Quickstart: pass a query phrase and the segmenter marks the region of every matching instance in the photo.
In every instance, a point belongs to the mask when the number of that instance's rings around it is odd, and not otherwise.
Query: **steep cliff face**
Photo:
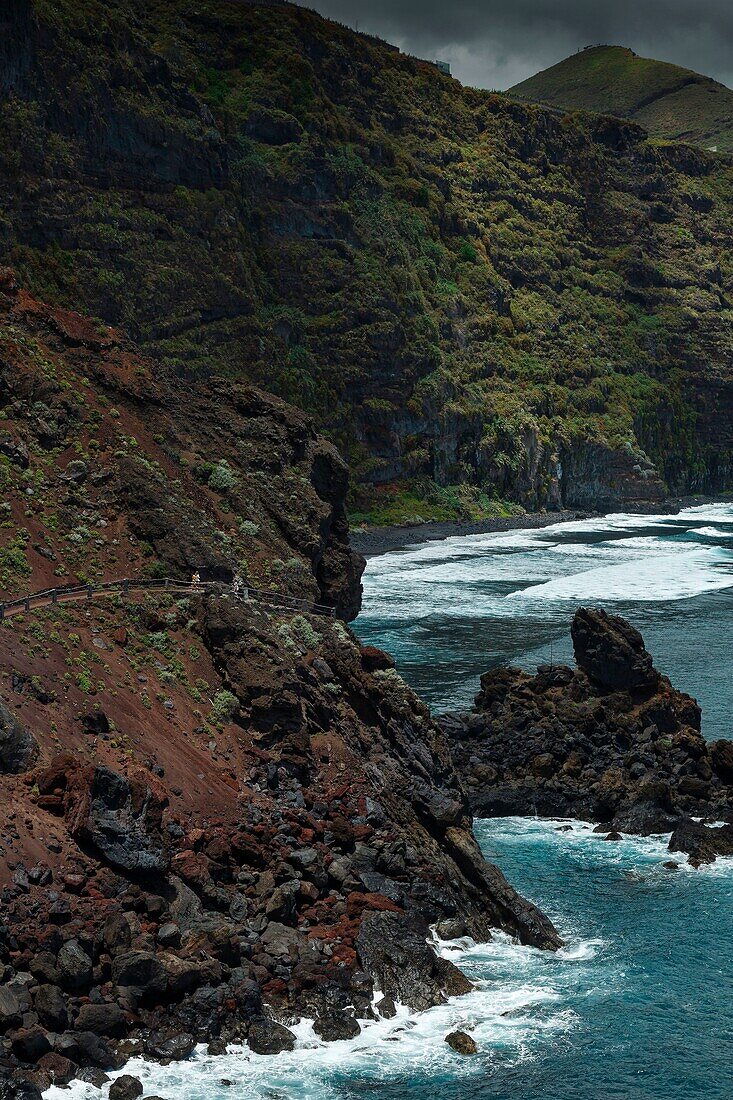
[[[236,597],[227,581],[238,571],[264,589],[329,603],[345,618],[358,610],[361,562],[349,549],[343,505],[347,482],[343,462],[304,415],[250,386],[213,380],[184,387],[112,329],[34,299],[7,270],[0,273],[0,583],[4,597],[75,581],[97,592],[81,603],[58,603],[4,619],[0,628],[0,970],[0,1085],[11,1072],[42,1088],[121,1064],[128,1050],[119,1040],[134,1034],[150,1058],[185,1058],[196,1041],[246,1040],[260,1054],[292,1045],[293,1035],[272,1016],[314,1015],[325,1039],[357,1034],[377,988],[419,1009],[470,989],[467,978],[427,947],[429,925],[486,938],[497,927],[542,948],[561,942],[550,922],[485,861],[472,834],[470,813],[443,734],[379,649],[363,648],[338,616],[268,610],[266,603]],[[169,590],[134,599],[99,596],[98,582],[126,577],[187,577],[199,566],[223,582],[179,597]]]
[[[384,497],[417,494],[425,516],[451,505],[450,487],[469,484],[478,510],[500,497],[531,507],[645,501],[666,491],[711,490],[730,483],[731,166],[726,158],[685,147],[651,144],[638,126],[620,120],[552,112],[463,87],[429,67],[297,7],[204,0],[189,10],[170,3],[34,3],[6,5],[0,160],[0,250],[45,297],[76,305],[129,330],[144,347],[183,377],[215,371],[255,381],[314,414],[348,457],[355,474],[356,506],[369,514]]]

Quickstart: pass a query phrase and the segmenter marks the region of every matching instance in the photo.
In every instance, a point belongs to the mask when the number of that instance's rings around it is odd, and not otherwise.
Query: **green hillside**
[[[631,500],[656,504],[663,492],[716,491],[733,482],[733,158],[685,145],[650,142],[644,129],[626,120],[579,112],[569,115],[461,85],[434,68],[300,8],[203,0],[188,8],[169,0],[127,0],[111,7],[91,0],[37,0],[16,6],[0,42],[0,264],[13,265],[22,284],[48,302],[85,311],[124,330],[187,386],[216,374],[255,382],[313,415],[350,463],[356,516],[447,519],[502,507],[617,507]]]
[[[588,48],[518,84],[508,91],[521,98],[565,108],[584,109],[631,119],[645,127],[653,136],[668,140],[677,140],[733,152],[733,91],[712,79],[673,64],[640,57],[628,48],[616,46],[599,46]]]

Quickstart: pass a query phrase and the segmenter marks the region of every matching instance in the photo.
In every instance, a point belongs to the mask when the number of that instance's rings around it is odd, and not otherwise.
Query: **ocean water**
[[[489,945],[460,941],[437,945],[476,981],[474,992],[419,1015],[401,1008],[395,1021],[366,1022],[358,1039],[324,1045],[306,1020],[295,1026],[297,1050],[270,1058],[232,1047],[225,1056],[209,1057],[201,1047],[189,1061],[162,1068],[137,1060],[124,1069],[142,1077],[145,1093],[171,1100],[535,1100],[733,1100],[733,858],[696,871],[676,855],[677,869],[669,869],[666,836],[607,842],[586,823],[510,818],[476,822],[476,832],[486,856],[502,868],[511,882],[552,917],[567,943],[557,954],[522,947],[499,935]],[[642,630],[659,667],[702,702],[707,736],[733,735],[730,641],[733,620],[733,507],[720,505],[688,510],[678,517],[614,516],[534,531],[454,539],[371,559],[365,579],[365,609],[355,626],[363,639],[393,651],[403,674],[437,709],[469,703],[481,671],[508,660],[530,668],[540,660],[570,660],[568,626],[577,603],[601,605],[625,615]],[[454,1028],[469,1030],[480,1048],[475,1058],[456,1055],[443,1041]],[[91,1100],[101,1093],[79,1082],[70,1089],[49,1089],[50,1100]]]
[[[573,662],[569,627],[577,605],[599,606],[628,618],[641,631],[658,667],[676,686],[697,698],[703,708],[703,731],[710,739],[733,736],[733,682],[730,640],[733,635],[733,505],[719,504],[687,509],[676,516],[613,515],[534,530],[451,538],[369,559],[364,581],[364,608],[354,627],[363,641],[380,646],[395,655],[399,671],[436,712],[471,704],[481,672],[507,662],[533,670],[540,661]]]

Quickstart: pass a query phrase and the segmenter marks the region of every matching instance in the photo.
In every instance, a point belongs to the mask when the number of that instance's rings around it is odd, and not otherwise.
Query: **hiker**
[[[234,575],[232,583],[232,591],[236,598],[243,599],[248,599],[248,588],[241,575],[237,573]]]
[[[200,574],[198,570],[195,570],[191,578],[191,582],[194,587],[199,587],[201,582]]]

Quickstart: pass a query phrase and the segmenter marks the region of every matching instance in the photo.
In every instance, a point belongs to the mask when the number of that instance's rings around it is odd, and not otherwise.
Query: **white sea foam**
[[[718,549],[694,548],[682,556],[678,551],[658,553],[615,565],[602,566],[526,588],[510,594],[507,599],[526,601],[543,600],[612,601],[669,601],[689,598],[704,592],[726,589],[733,586],[733,557]]]

